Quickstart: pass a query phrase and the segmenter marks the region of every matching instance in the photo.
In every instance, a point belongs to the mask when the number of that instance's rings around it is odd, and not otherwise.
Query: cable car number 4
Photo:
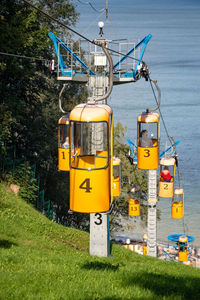
[[[90,193],[92,189],[92,187],[90,187],[90,178],[86,178],[80,185],[79,187],[80,189],[84,189],[86,191],[84,192]]]

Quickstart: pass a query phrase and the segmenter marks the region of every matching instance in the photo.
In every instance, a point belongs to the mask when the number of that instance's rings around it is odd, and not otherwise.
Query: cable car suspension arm
[[[146,112],[152,112],[158,109],[159,109],[160,105],[160,101],[161,95],[160,89],[157,83],[157,81],[149,78],[150,82],[153,82],[158,92],[158,99],[157,101],[156,96],[155,98],[157,103],[157,106],[155,108],[151,109],[147,109]],[[154,93],[154,97],[155,95],[155,93]],[[153,91],[154,92],[154,89]]]
[[[59,94],[59,108],[62,113],[68,113],[64,111],[62,107],[61,101],[61,97],[64,90],[67,85],[68,87],[68,84],[63,84],[63,86]]]

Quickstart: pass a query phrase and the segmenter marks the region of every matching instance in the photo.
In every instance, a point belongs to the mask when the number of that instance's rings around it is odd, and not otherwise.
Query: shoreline
[[[168,242],[160,241],[162,242],[157,242],[157,258],[162,260],[169,261],[179,262],[178,259],[178,250],[176,245],[175,247],[175,243],[171,242],[167,243]],[[143,248],[144,244],[142,239],[138,238],[133,238],[125,236],[116,236],[112,238],[111,237],[111,241],[122,246],[127,249],[135,252],[141,255],[143,255]],[[188,260],[182,263],[184,264],[199,268],[200,268],[200,247],[197,247],[189,244],[189,248],[190,254]]]

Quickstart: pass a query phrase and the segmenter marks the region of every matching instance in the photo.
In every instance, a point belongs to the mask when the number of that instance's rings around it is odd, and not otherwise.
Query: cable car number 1
[[[80,185],[79,188],[81,189],[85,189],[85,192],[90,193],[91,191],[89,190],[92,190],[92,187],[90,187],[90,178],[86,178]]]
[[[66,152],[62,151],[63,157],[64,160],[65,158],[65,153]]]

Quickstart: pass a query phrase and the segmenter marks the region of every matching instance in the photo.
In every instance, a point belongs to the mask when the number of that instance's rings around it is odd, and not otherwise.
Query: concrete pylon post
[[[89,246],[90,255],[102,257],[106,257],[110,255],[110,235],[109,214],[107,213],[91,213],[90,216],[90,248]],[[89,85],[92,90],[92,94],[97,97],[102,96],[106,93],[106,89],[108,88],[108,78],[105,76],[91,76],[89,80]],[[99,123],[97,129],[97,125],[95,125],[93,139],[95,147],[101,147],[103,143],[104,139],[103,135],[103,131]],[[100,104],[107,104],[107,99],[97,102]],[[105,59],[100,59],[98,54],[98,60],[96,58],[95,61],[106,61]],[[98,68],[98,64],[96,67]]]
[[[157,200],[157,170],[149,170],[148,177],[148,226],[148,230],[147,249],[147,255],[155,257],[157,257],[157,220],[156,216],[157,210],[156,206]]]

